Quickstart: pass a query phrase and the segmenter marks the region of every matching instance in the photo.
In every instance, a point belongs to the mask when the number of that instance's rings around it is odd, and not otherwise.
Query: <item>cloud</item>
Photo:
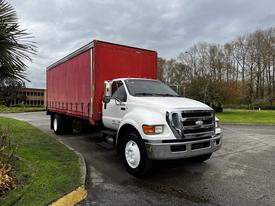
[[[37,87],[45,87],[45,68],[52,63],[60,58],[94,39],[97,39],[146,48],[158,51],[159,55],[166,58],[176,57],[181,51],[185,51],[194,44],[203,41],[222,43],[232,40],[238,36],[259,29],[274,26],[275,14],[273,10],[275,2],[271,0],[260,1],[240,0],[225,1],[215,0],[155,0],[151,1],[143,0],[136,1],[132,0],[80,0],[76,1],[60,0],[26,0],[22,1],[10,0],[11,5],[15,8],[23,28],[25,28],[34,35],[39,48],[38,54],[33,58],[33,62],[29,63],[28,78],[32,81],[28,86]]]

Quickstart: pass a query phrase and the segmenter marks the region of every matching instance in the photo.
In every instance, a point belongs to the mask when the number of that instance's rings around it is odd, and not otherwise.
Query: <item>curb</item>
[[[81,184],[84,185],[86,184],[86,181],[87,169],[85,160],[82,154],[75,150],[72,150],[79,156],[80,162],[80,171],[81,169],[80,174],[81,174],[80,181]]]
[[[80,181],[81,185],[85,185],[86,181],[86,175],[87,171],[86,164],[85,160],[82,154],[77,151],[73,148],[67,145],[63,142],[62,141],[61,139],[57,138],[53,135],[51,134],[52,136],[62,144],[68,148],[68,149],[72,151],[79,157],[80,165],[80,175],[81,173]]]
[[[79,203],[80,201],[84,200],[87,196],[87,189],[86,191],[85,186],[80,186],[80,187],[58,199],[52,203],[49,204],[49,206],[73,206]]]

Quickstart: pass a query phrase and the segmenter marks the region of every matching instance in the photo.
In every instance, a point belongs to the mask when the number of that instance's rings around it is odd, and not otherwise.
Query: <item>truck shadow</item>
[[[122,185],[127,186],[131,185],[139,188],[144,191],[148,190],[154,192],[158,193],[162,195],[174,196],[178,198],[182,198],[189,201],[197,203],[203,203],[205,204],[210,203],[211,198],[211,194],[209,194],[207,182],[204,176],[207,176],[207,172],[211,167],[207,162],[203,163],[195,163],[187,159],[177,160],[155,161],[154,164],[154,169],[150,175],[146,177],[142,178],[131,178],[123,182]]]

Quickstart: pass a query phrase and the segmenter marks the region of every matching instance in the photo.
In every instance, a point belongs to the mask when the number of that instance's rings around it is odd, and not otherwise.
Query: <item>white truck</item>
[[[149,172],[154,160],[161,160],[191,158],[195,161],[205,161],[216,151],[222,147],[222,134],[219,122],[212,108],[200,102],[180,96],[168,86],[157,80],[157,53],[153,51],[139,48],[131,47],[100,41],[94,41],[70,54],[48,67],[47,72],[47,112],[51,117],[51,127],[57,135],[64,134],[72,130],[72,120],[81,120],[86,121],[93,125],[102,125],[106,128],[102,131],[105,136],[106,142],[111,142],[121,156],[129,173],[136,176],[143,176]]]

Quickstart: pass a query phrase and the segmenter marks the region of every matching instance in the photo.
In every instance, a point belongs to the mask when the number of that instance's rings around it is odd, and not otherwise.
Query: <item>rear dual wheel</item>
[[[56,135],[60,135],[67,134],[71,132],[72,132],[72,122],[70,118],[62,115],[56,114],[54,114],[52,120],[52,127]]]

